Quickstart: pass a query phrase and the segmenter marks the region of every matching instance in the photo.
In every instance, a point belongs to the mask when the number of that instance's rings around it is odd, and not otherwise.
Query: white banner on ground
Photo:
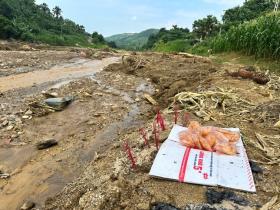
[[[241,139],[237,142],[238,155],[232,156],[226,155],[195,149],[188,148],[180,144],[178,134],[182,131],[188,129],[181,126],[175,125],[172,130],[167,140],[162,145],[155,159],[152,167],[150,173],[151,176],[174,180],[181,182],[205,185],[214,186],[219,186],[251,192],[256,192],[255,186],[252,173],[244,146]],[[233,128],[228,128],[230,130],[239,132],[239,129]]]

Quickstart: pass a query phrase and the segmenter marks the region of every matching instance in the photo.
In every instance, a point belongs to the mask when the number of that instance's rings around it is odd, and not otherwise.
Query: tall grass
[[[191,46],[188,40],[183,40],[179,39],[177,40],[170,41],[166,43],[165,43],[162,41],[156,43],[153,49],[153,50],[161,52],[186,52]]]
[[[214,52],[235,51],[239,51],[248,55],[253,55],[258,58],[262,57],[267,58],[280,59],[280,12],[276,13],[274,12],[242,24],[236,27],[232,27],[227,33],[220,35],[214,38],[211,43],[211,47]]]

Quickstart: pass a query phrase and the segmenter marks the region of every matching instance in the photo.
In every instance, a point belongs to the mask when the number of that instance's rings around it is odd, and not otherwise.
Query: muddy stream
[[[93,137],[82,146],[77,143],[70,142],[63,148],[52,148],[43,152],[38,150],[31,144],[20,146],[0,147],[0,166],[8,169],[12,171],[11,176],[8,180],[0,180],[0,210],[8,210],[19,209],[22,204],[28,200],[36,202],[36,206],[40,208],[48,197],[53,196],[69,183],[79,176],[88,163],[94,159],[96,152],[100,153],[110,145],[113,140],[117,138],[119,133],[137,126],[141,123],[137,118],[140,113],[138,105],[132,102],[135,100],[126,92],[118,90],[103,84],[101,81],[95,79],[95,74],[102,71],[103,68],[110,64],[119,62],[121,58],[115,57],[111,57],[100,60],[77,59],[70,63],[60,65],[44,71],[37,71],[19,74],[0,78],[0,91],[17,91],[17,87],[23,89],[27,92],[36,84],[37,88],[44,84],[49,84],[48,88],[53,87],[58,88],[74,80],[81,78],[88,77],[98,82],[100,86],[105,88],[111,92],[121,95],[121,100],[130,105],[127,114],[119,121],[110,124],[97,132],[92,134]],[[48,132],[65,133],[65,127],[71,130],[73,125],[67,125],[67,122],[74,122],[78,120],[82,120],[87,113],[79,103],[75,102],[63,111],[44,117],[44,119],[34,119],[38,133],[46,132],[44,137],[61,137],[57,134],[51,136]],[[135,88],[137,92],[151,92],[154,90],[144,82]],[[31,138],[38,137],[35,130],[32,129],[25,134]],[[59,122],[55,121],[60,118]]]

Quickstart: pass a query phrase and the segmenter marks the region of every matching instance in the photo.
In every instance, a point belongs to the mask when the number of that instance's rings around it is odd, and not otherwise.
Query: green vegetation
[[[128,50],[141,50],[143,47],[147,42],[149,37],[153,35],[158,33],[158,30],[156,29],[149,29],[139,33],[128,33],[115,35],[105,38],[106,40],[109,44],[111,46],[115,44],[116,47]]]
[[[172,40],[174,41],[170,41],[166,43],[165,43],[162,41],[156,43],[153,49],[156,51],[163,52],[184,52],[188,50],[191,46],[188,40]]]
[[[223,16],[222,21],[223,19],[223,29],[225,30],[229,30],[231,26],[236,26],[245,22],[256,18],[268,12],[271,12],[274,8],[274,4],[273,0],[248,0],[247,2],[246,0],[242,6],[235,7],[231,9],[226,10],[224,15]]]
[[[209,15],[205,18],[194,21],[193,26],[193,33],[198,37],[202,39],[203,39],[216,35],[219,31],[221,26],[220,25],[218,22],[217,18],[211,15]]]
[[[228,32],[217,37],[211,42],[211,46],[214,52],[233,51],[238,51],[244,53],[248,55],[253,55],[257,57],[271,58],[278,59],[280,58],[280,12],[272,12],[272,13],[262,16],[249,22],[244,23],[237,26],[231,27]]]
[[[227,52],[223,53],[217,53],[214,55],[212,55],[212,59],[216,61],[214,62],[220,63],[229,62],[235,64],[242,64],[248,66],[257,66],[261,69],[268,70],[272,71],[270,72],[280,73],[280,63],[279,61],[265,58],[260,58],[256,59],[255,56],[244,55],[240,55],[240,53],[232,52]]]
[[[248,55],[252,55],[258,58],[267,58],[279,60],[280,56],[280,13],[272,12],[276,3],[270,0],[246,0],[243,5],[225,11],[221,24],[216,17],[209,15],[205,18],[193,22],[193,31],[191,32],[187,29],[183,29],[176,26],[169,30],[164,28],[160,29],[159,33],[150,37],[147,43],[144,47],[146,49],[151,49],[156,51],[169,52],[173,52],[184,51],[196,54],[207,55],[211,53],[235,51]]]
[[[92,46],[99,46],[105,43],[97,42],[89,42],[90,35],[85,30],[84,26],[79,25],[68,19],[64,19],[62,16],[62,10],[57,6],[53,8],[52,13],[47,4],[36,5],[34,0],[0,0],[0,39],[7,39],[11,38],[31,42],[41,42],[53,45],[69,45]]]
[[[161,45],[161,50],[165,43],[171,42],[176,40],[180,40],[189,39],[190,37],[190,33],[189,29],[185,28],[187,29],[180,28],[176,25],[174,25],[172,29],[168,30],[167,30],[164,28],[160,29],[158,33],[150,36],[146,44],[146,45],[143,46],[144,49],[150,49],[157,46],[156,45],[162,44]],[[173,44],[174,46],[174,41]]]

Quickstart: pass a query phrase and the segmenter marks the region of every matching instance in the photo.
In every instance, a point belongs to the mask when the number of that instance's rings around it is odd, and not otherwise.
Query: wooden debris
[[[158,105],[158,103],[159,102],[155,101],[155,99],[153,99],[149,94],[145,94],[143,95],[145,99],[153,105]]]

